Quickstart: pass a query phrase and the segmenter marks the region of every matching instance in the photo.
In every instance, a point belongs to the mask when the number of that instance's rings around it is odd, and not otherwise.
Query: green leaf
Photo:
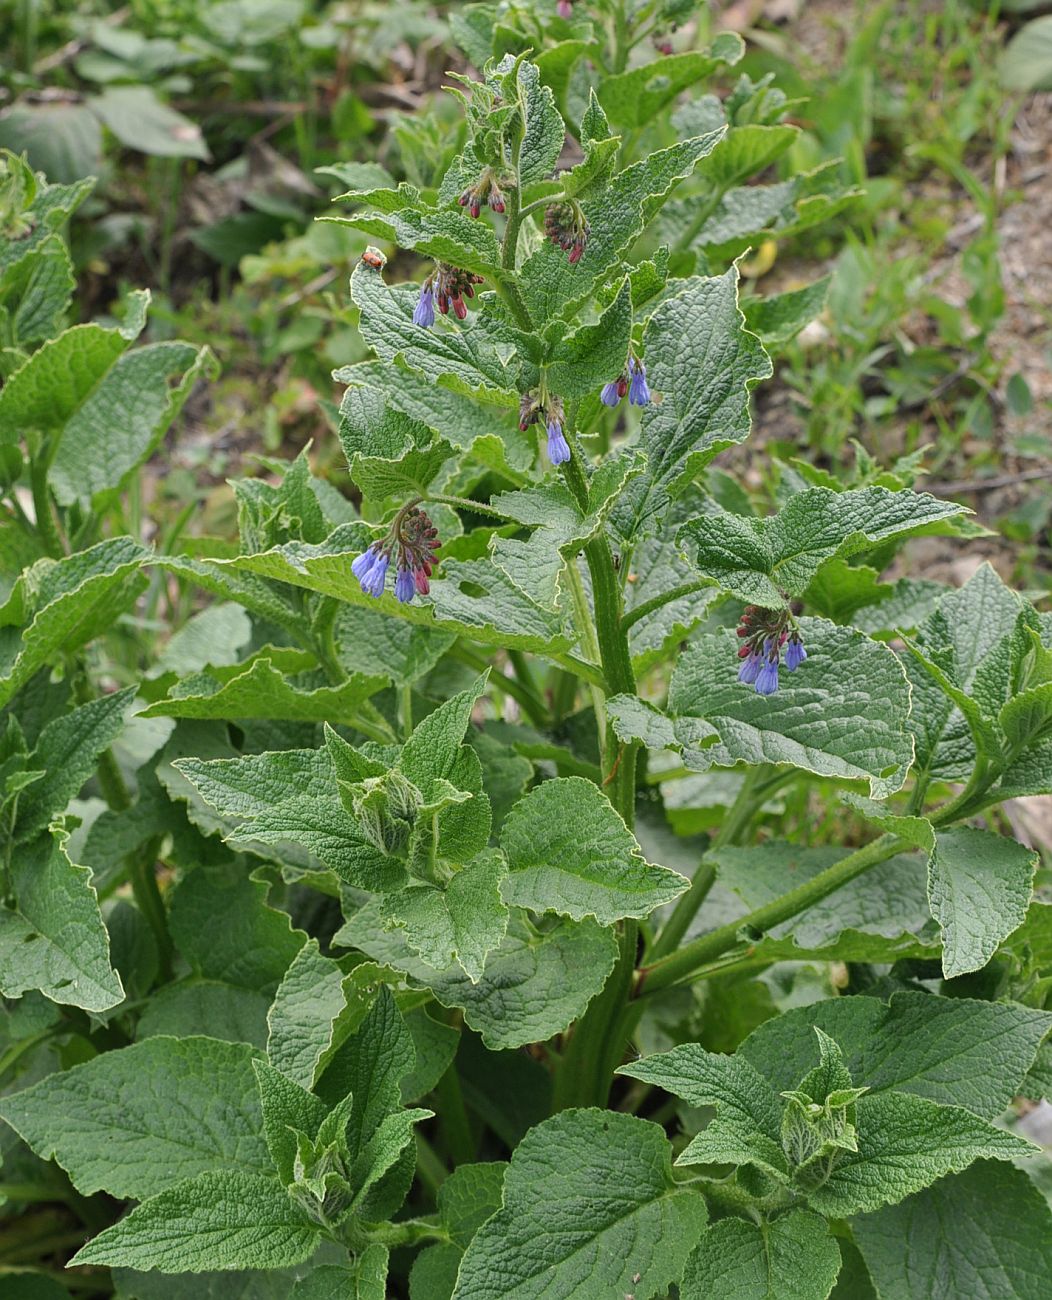
[[[237,719],[257,718],[353,724],[361,715],[361,705],[386,685],[386,677],[353,674],[337,686],[316,684],[316,659],[305,652],[283,647],[266,647],[244,662],[195,674],[174,684],[168,697],[152,704],[142,711],[143,717],[165,717]]]
[[[501,1208],[503,1184],[508,1165],[503,1160],[486,1163],[458,1165],[442,1184],[437,1193],[437,1207],[440,1221],[454,1243],[465,1250],[482,1224]]]
[[[748,329],[759,336],[766,348],[781,347],[788,343],[808,324],[820,314],[825,305],[832,277],[826,276],[802,288],[762,298],[752,298],[742,305]]]
[[[220,369],[209,347],[175,341],[152,344],[120,355],[63,425],[55,455],[48,471],[48,480],[61,505],[79,504],[85,511],[97,507],[127,481],[128,476],[150,456],[199,381],[216,378]]]
[[[383,969],[366,962],[346,975],[335,961],[321,954],[317,940],[311,939],[298,952],[282,979],[267,1017],[269,1031],[267,1054],[272,1065],[304,1088],[312,1088],[346,1039],[357,1030],[368,1011],[376,989],[383,978]]]
[[[66,852],[66,834],[42,834],[19,848],[11,863],[10,881],[17,899],[17,908],[0,907],[0,991],[7,997],[18,997],[28,989],[38,989],[54,1001],[101,1013],[125,999],[120,979],[111,966],[108,935],[102,920],[89,868],[74,865]]]
[[[844,1217],[898,1202],[949,1173],[962,1171],[976,1159],[987,1157],[1008,1161],[1034,1153],[1034,1146],[989,1124],[963,1108],[938,1105],[919,1096],[894,1092],[863,1096],[856,1104],[858,1150],[842,1152],[822,1185],[803,1188],[812,1207],[829,1217]]]
[[[542,179],[552,171],[559,159],[565,140],[565,126],[556,106],[552,90],[540,82],[540,69],[534,64],[524,61],[518,65],[517,78],[519,108],[522,120],[522,138],[518,158],[519,183],[522,187]]]
[[[379,271],[359,263],[351,278],[351,297],[361,312],[359,327],[364,339],[382,361],[400,360],[437,384],[496,405],[517,406],[518,399],[513,380],[484,331],[468,319],[458,327],[451,326],[427,330],[412,323],[412,316],[420,292],[416,285],[386,286]]]
[[[528,310],[536,323],[566,316],[589,298],[596,283],[617,273],[620,260],[677,183],[692,172],[698,161],[713,149],[723,133],[723,128],[655,152],[617,174],[600,195],[582,205],[591,229],[588,245],[578,265],[569,269],[564,251],[546,243],[529,257],[520,269],[520,286]]]
[[[68,425],[75,420],[97,387],[143,327],[149,294],[132,296],[126,325],[119,328],[108,328],[93,323],[74,326],[43,345],[8,380],[0,396],[0,443],[15,442],[30,432],[46,434],[57,439]]]
[[[1011,1003],[937,997],[927,993],[904,991],[894,993],[888,1005],[875,998],[855,996],[837,998],[788,1011],[756,1028],[738,1050],[780,1092],[790,1089],[819,1062],[814,1027],[821,1028],[840,1045],[854,1081],[868,1086],[871,1096],[890,1090],[914,1094],[940,1104],[962,1106],[991,1121],[1001,1115],[1017,1092],[1041,1042],[1052,1025],[1052,1014]]]
[[[171,895],[169,922],[170,933],[178,949],[198,974],[254,990],[273,991],[305,941],[304,933],[293,928],[289,916],[266,905],[267,886],[246,876],[243,864],[234,862],[196,868],[181,880]]]
[[[338,660],[350,674],[367,675],[382,673],[397,686],[408,685],[429,673],[455,641],[455,634],[392,618],[364,607],[343,605],[336,615],[335,638]]]
[[[41,342],[59,333],[63,318],[72,298],[75,282],[70,256],[62,239],[56,235],[50,235],[24,256],[0,272],[0,304],[7,313],[12,345],[24,349],[28,344]]]
[[[768,185],[749,185],[733,188],[722,197],[716,209],[694,234],[695,214],[685,204],[670,212],[660,228],[661,236],[678,245],[686,237],[691,247],[708,255],[710,259],[730,259],[738,256],[765,235],[784,239],[825,221],[852,205],[859,196],[860,190],[846,187],[841,178],[839,165],[836,161],[824,163],[810,172],[799,173],[788,180]]]
[[[166,986],[154,994],[136,1026],[136,1037],[140,1040],[157,1035],[179,1037],[203,1035],[229,1042],[247,1043],[262,1050],[266,1047],[268,998],[258,992],[220,981],[195,980]]]
[[[743,441],[750,431],[749,392],[756,383],[770,376],[772,366],[757,337],[746,330],[737,299],[738,272],[733,265],[722,277],[699,277],[680,282],[680,291],[655,309],[643,334],[649,385],[663,399],[644,408],[639,446],[647,455],[647,473],[626,489],[613,516],[614,526],[627,543],[656,532],[673,498],[683,492],[699,470],[723,449]]]
[[[359,524],[337,528],[324,543],[316,546],[290,542],[266,552],[212,564],[213,569],[245,572],[310,589],[348,603],[449,633],[469,635],[473,640],[497,646],[560,653],[574,643],[566,633],[562,614],[545,609],[513,583],[510,578],[487,559],[458,560],[444,557],[437,575],[431,579],[431,595],[403,605],[389,592],[377,601],[363,593],[349,566],[371,539]]]
[[[599,101],[611,123],[617,127],[638,129],[650,125],[663,108],[674,100],[683,89],[707,77],[719,66],[738,62],[746,50],[743,42],[736,34],[726,33],[734,40],[726,40],[718,47],[714,45],[712,52],[691,51],[665,56],[645,65],[602,79],[598,93]]]
[[[1001,55],[999,69],[1001,84],[1013,91],[1025,91],[1046,90],[1052,87],[1052,14],[1029,21],[1014,35]]]
[[[641,1300],[664,1294],[681,1273],[686,1258],[705,1226],[705,1202],[696,1192],[676,1186],[671,1172],[671,1148],[660,1127],[628,1115],[598,1110],[568,1110],[533,1128],[515,1150],[504,1180],[503,1208],[479,1228],[460,1263],[455,1300],[540,1300],[602,1300],[631,1293]]]
[[[936,832],[934,851],[929,864],[929,894],[932,914],[942,927],[944,975],[949,978],[983,968],[1001,943],[1024,922],[1032,894],[1033,875],[1037,865],[1037,854],[1019,842],[966,826]]]
[[[211,157],[199,127],[188,118],[162,103],[151,89],[144,85],[109,86],[101,95],[88,97],[87,103],[90,109],[124,146],[152,156],[194,158],[207,162]]]
[[[103,1189],[118,1198],[143,1199],[207,1171],[271,1174],[271,1161],[262,1138],[259,1100],[252,1065],[256,1052],[245,1044],[227,1043],[204,1037],[152,1037],[134,1045],[103,1053],[81,1065],[54,1075],[0,1102],[0,1114],[43,1159],[54,1159],[68,1172],[75,1187],[86,1196]]]
[[[512,914],[503,944],[488,954],[481,979],[474,984],[458,964],[437,973],[413,953],[400,930],[384,931],[380,903],[371,903],[360,909],[337,934],[336,942],[357,948],[375,960],[404,971],[414,986],[430,988],[442,1006],[462,1008],[467,1025],[478,1031],[492,1051],[544,1041],[567,1028],[602,987],[613,966],[617,948],[613,932],[590,921],[576,923],[564,919],[538,933],[527,927],[519,914]]]
[[[937,1295],[987,1300],[1044,1300],[1052,1267],[1052,1212],[1037,1186],[1022,1170],[1001,1163],[983,1160],[894,1205],[857,1218],[852,1221],[852,1233],[880,1295],[903,1300],[926,1300]]]
[[[932,525],[965,512],[962,506],[924,494],[872,487],[840,492],[822,488],[810,488],[793,496],[778,514],[762,520],[726,513],[704,515],[683,527],[679,538],[694,547],[694,560],[700,572],[743,600],[769,607],[782,607],[785,594],[801,596],[824,561],[835,556],[846,558],[890,539],[932,531]]]
[[[297,1175],[298,1140],[303,1135],[313,1139],[330,1111],[321,1099],[265,1062],[257,1059],[252,1062],[255,1072],[262,1115],[262,1126],[270,1158],[283,1184],[287,1187],[303,1179]]]
[[[501,249],[492,229],[486,222],[473,220],[459,209],[435,210],[405,206],[381,215],[373,210],[346,215],[325,214],[321,220],[349,226],[417,253],[481,275],[500,275]],[[382,190],[379,195],[363,195],[352,192],[337,198],[373,204],[374,200],[396,192]]]
[[[824,1220],[817,1215],[798,1208],[762,1225],[736,1218],[723,1218],[708,1229],[688,1261],[680,1288],[681,1300],[826,1300],[833,1288],[841,1265],[840,1251]]]
[[[0,273],[21,260],[48,240],[53,233],[58,232],[94,188],[94,178],[84,178],[69,184],[37,183],[35,194],[26,214],[32,228],[19,239],[0,241]]]
[[[31,768],[39,768],[45,776],[21,793],[17,804],[12,838],[16,843],[30,838],[46,829],[53,816],[65,812],[70,800],[76,796],[94,771],[98,757],[117,738],[124,726],[125,716],[135,692],[135,687],[98,698],[54,719],[42,728],[33,753],[27,761]]]
[[[688,882],[676,872],[646,862],[636,840],[602,792],[592,783],[577,776],[542,782],[515,805],[504,824],[500,842],[508,860],[508,875],[502,887],[506,902],[538,912],[554,911],[578,921],[591,916],[604,926],[626,917],[647,917],[655,908],[671,901],[687,888]]]
[[[401,887],[407,880],[403,861],[388,856],[361,832],[357,822],[350,816],[339,799],[332,762],[325,749],[254,754],[234,759],[206,761],[184,758],[173,765],[222,816],[234,819],[237,826],[236,838],[268,844],[294,843],[303,845],[343,879],[360,888],[383,891]]]
[[[111,627],[118,614],[133,602],[147,584],[139,569],[149,554],[130,538],[114,538],[59,560],[42,559],[23,571],[0,610],[0,706],[40,668],[57,654],[71,652]]]
[[[296,1283],[289,1300],[387,1300],[388,1247],[374,1241],[363,1249],[350,1267],[328,1264],[318,1266]]]
[[[547,367],[547,381],[552,391],[568,399],[584,397],[603,384],[616,379],[625,369],[632,326],[632,301],[630,283],[626,278],[612,302],[601,315],[595,324],[581,326],[557,345]]]
[[[119,1264],[137,1269],[179,1273],[242,1268],[262,1269],[288,1267],[308,1259],[320,1242],[320,1233],[293,1203],[275,1178],[226,1171],[205,1173],[173,1187],[143,1202],[119,1222],[102,1232],[79,1251],[70,1264]]]
[[[684,719],[699,719],[718,733],[718,742],[700,751],[688,748],[685,754],[687,765],[703,771],[708,764],[730,766],[736,763],[788,763],[821,776],[844,780],[867,780],[875,798],[901,789],[912,759],[912,738],[907,728],[910,703],[909,687],[900,662],[889,648],[851,629],[837,627],[823,620],[804,619],[799,622],[809,658],[794,673],[782,672],[778,694],[765,698],[737,680],[737,640],[730,628],[701,638],[678,660],[669,689],[669,711],[677,718],[676,730],[681,742],[698,723],[685,723]]]
[[[716,1117],[685,1149],[676,1163],[685,1164],[710,1163],[752,1164],[784,1179],[787,1168],[781,1145],[781,1103],[763,1076],[741,1055],[712,1054],[697,1044],[686,1044],[618,1068],[616,1072],[660,1087],[694,1106],[716,1106]]]
[[[455,873],[443,889],[421,882],[384,898],[383,911],[388,924],[403,928],[408,946],[428,965],[442,972],[456,962],[475,984],[481,979],[488,954],[502,943],[507,930],[509,911],[501,895],[501,883],[506,877],[506,868],[499,855],[488,852]]]

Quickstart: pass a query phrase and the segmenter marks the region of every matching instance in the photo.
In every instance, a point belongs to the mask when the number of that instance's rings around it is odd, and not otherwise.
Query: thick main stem
[[[558,1069],[553,1098],[555,1110],[575,1105],[606,1105],[614,1069],[620,1062],[640,1010],[631,1000],[638,941],[638,922],[628,918],[619,926],[617,959],[611,976],[575,1027]],[[591,579],[595,629],[607,694],[635,694],[636,686],[627,639],[622,623],[622,596],[608,540],[602,534],[586,544],[585,553]],[[634,823],[637,745],[621,745],[611,727],[607,727],[603,755],[603,783],[611,802],[630,829]],[[575,451],[563,468],[567,483],[583,511],[587,509],[588,491],[583,468]]]

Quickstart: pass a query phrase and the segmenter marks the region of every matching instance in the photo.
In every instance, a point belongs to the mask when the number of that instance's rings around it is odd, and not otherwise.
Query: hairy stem
[[[639,621],[651,613],[669,603],[698,591],[712,588],[712,582],[703,579],[682,584],[637,605],[622,617],[622,627],[626,632]]]

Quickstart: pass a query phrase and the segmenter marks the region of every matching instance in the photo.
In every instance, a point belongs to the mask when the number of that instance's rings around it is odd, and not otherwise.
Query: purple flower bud
[[[547,427],[548,437],[548,456],[553,466],[569,461],[571,457],[570,448],[564,436],[562,426],[555,420],[549,422]]]
[[[785,664],[788,671],[795,671],[807,657],[807,653],[796,632],[791,637],[785,651]]]
[[[748,685],[754,684],[760,672],[763,660],[761,655],[754,651],[742,661],[738,675],[738,681]]]
[[[364,577],[360,578],[361,587],[364,593],[377,599],[383,592],[385,584],[387,570],[389,565],[389,556],[382,554],[378,554],[373,565]]]
[[[399,566],[395,583],[394,593],[398,601],[405,603],[412,601],[415,591],[415,582],[413,573],[410,569]]]
[[[413,324],[427,328],[434,324],[435,317],[433,288],[430,284],[425,283],[421,288],[420,297],[413,314]]]
[[[618,382],[615,380],[604,385],[600,395],[600,399],[603,404],[609,407],[616,407],[619,403],[621,399]]]
[[[647,405],[651,399],[650,391],[646,381],[645,368],[642,362],[633,357],[629,361],[630,384],[629,391],[629,403],[639,406]]]
[[[765,656],[755,682],[755,688],[758,694],[769,696],[777,692],[779,684],[778,673],[778,659]]]

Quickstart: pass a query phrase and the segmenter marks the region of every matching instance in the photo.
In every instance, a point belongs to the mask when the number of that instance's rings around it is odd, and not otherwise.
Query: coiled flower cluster
[[[758,693],[765,696],[773,695],[779,689],[779,667],[784,647],[786,669],[792,673],[807,659],[807,653],[794,619],[788,609],[768,609],[754,605],[746,605],[736,631],[742,642],[737,655],[742,660],[737,679],[746,685],[753,685]]]
[[[409,603],[416,594],[427,595],[430,589],[429,579],[435,563],[435,553],[440,547],[437,529],[427,514],[414,502],[410,502],[397,513],[385,537],[371,544],[367,550],[353,561],[351,568],[365,594],[378,598],[385,590],[387,573],[393,558],[396,565],[394,593],[399,602]]]

